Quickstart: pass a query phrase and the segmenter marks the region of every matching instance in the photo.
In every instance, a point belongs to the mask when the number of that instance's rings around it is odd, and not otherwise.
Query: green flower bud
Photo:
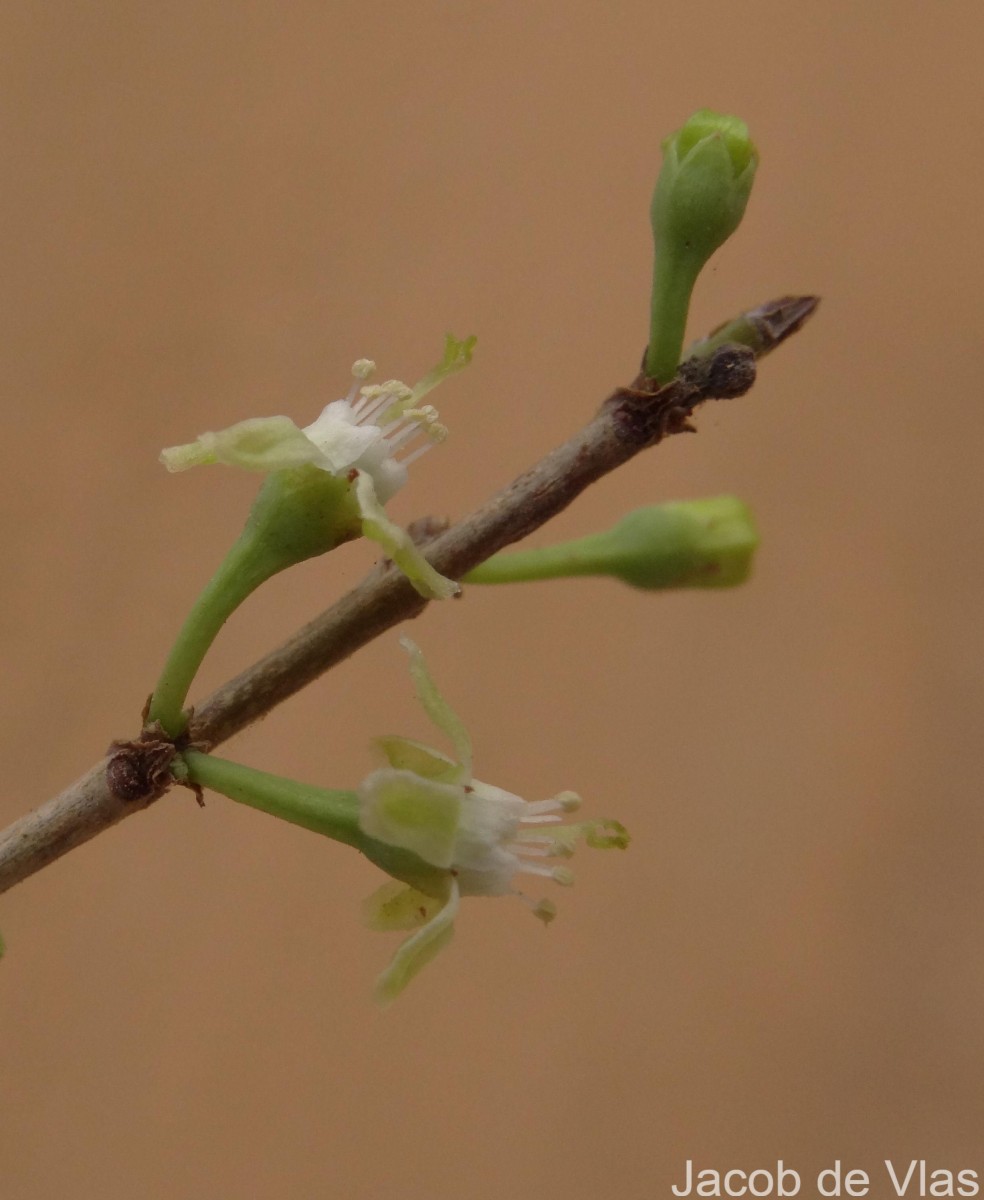
[[[651,506],[630,512],[609,531],[542,548],[495,555],[465,577],[465,583],[502,583],[588,575],[611,575],[636,588],[651,590],[737,586],[748,578],[759,539],[749,508],[736,498],[725,496]]]
[[[664,383],[674,376],[680,357],[691,293],[699,273],[709,258],[738,227],[747,203],[759,158],[743,120],[702,109],[663,143],[664,160],[652,199],[651,214],[655,251],[650,340],[646,358],[646,374]]]

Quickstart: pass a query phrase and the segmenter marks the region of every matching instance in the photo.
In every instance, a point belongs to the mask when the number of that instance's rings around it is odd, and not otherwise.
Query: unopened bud
[[[505,583],[589,575],[611,575],[634,587],[649,590],[737,586],[748,578],[759,537],[747,506],[735,497],[724,496],[650,506],[629,513],[610,530],[551,546],[496,555],[464,577],[465,583]]]
[[[758,154],[743,120],[702,109],[663,143],[664,160],[652,199],[651,217],[655,248],[655,258],[650,337],[645,372],[662,383],[673,377],[680,358],[690,297],[696,278],[708,259],[738,227],[747,203],[758,162]]]

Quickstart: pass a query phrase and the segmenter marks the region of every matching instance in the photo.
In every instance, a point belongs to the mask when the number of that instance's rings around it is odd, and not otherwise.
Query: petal
[[[373,481],[368,472],[360,471],[355,480],[355,493],[361,515],[363,534],[380,545],[419,593],[429,599],[445,599],[458,593],[461,589],[457,583],[440,575],[424,557],[407,532],[389,519],[377,498]]]
[[[266,472],[312,463],[323,465],[320,451],[287,416],[247,419],[217,433],[203,433],[194,443],[164,449],[159,458],[171,473],[195,466],[220,463]]]
[[[425,894],[399,881],[390,879],[363,901],[363,915],[368,928],[378,931],[388,931],[417,929],[433,918],[446,903],[447,897],[437,898]]]
[[[377,980],[375,994],[377,1002],[382,1005],[389,1004],[453,937],[453,923],[458,911],[459,897],[457,885],[453,880],[447,902],[424,927],[415,933],[400,946],[390,964]]]
[[[432,723],[448,737],[452,744],[458,761],[464,769],[464,778],[469,780],[472,770],[472,747],[470,737],[462,721],[441,694],[426,664],[422,651],[410,638],[405,636],[400,638],[400,644],[409,653],[411,678],[418,697]]]
[[[395,735],[383,735],[372,740],[372,748],[380,753],[390,767],[400,770],[406,770],[428,779],[433,779],[445,783],[458,783],[467,781],[467,773],[461,765],[442,753],[414,740]]]
[[[410,771],[384,768],[373,772],[363,781],[358,792],[360,804],[358,823],[363,832],[375,840],[413,852],[430,865],[445,869],[451,868],[464,789],[420,777]]]
[[[382,431],[373,425],[358,425],[351,406],[345,399],[328,404],[317,419],[303,430],[305,436],[309,438],[323,455],[334,473],[341,474],[356,463],[373,445],[382,439]]]
[[[477,337],[473,335],[462,340],[457,339],[450,333],[445,336],[445,346],[442,360],[415,385],[412,394],[412,405],[417,406],[420,400],[450,375],[464,368],[470,363]]]
[[[523,869],[524,861],[510,851],[500,846],[488,847],[481,857],[481,861],[474,865],[459,864],[456,852],[456,864],[457,880],[462,895],[489,896],[499,896],[515,892],[513,881],[517,873]]]
[[[384,506],[408,481],[408,471],[405,465],[391,457],[388,442],[384,437],[370,445],[353,465],[359,470],[367,472],[371,477],[378,502]]]

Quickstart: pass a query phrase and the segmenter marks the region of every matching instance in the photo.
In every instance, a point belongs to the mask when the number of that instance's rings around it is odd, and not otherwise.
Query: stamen
[[[391,454],[395,452],[400,446],[414,437],[422,431],[420,426],[407,418],[400,418],[401,422],[407,419],[408,423],[403,428],[394,433],[388,433],[384,430],[383,434],[388,444]],[[394,428],[400,422],[397,422],[386,428]]]
[[[376,371],[376,363],[368,359],[358,359],[352,366],[351,371],[354,381],[346,397],[346,402],[352,406],[353,416],[357,415],[362,406],[362,401],[355,401],[360,384],[370,377]]]
[[[382,409],[391,403],[393,393],[388,388],[387,384],[361,388],[361,398],[354,407],[353,412],[359,424],[368,423]]]
[[[528,907],[536,917],[546,925],[550,923],[557,915],[557,909],[553,901],[545,898],[535,901],[518,890],[514,890],[512,894]]]
[[[545,857],[551,857],[550,842],[543,845],[535,845],[528,842],[523,843],[515,843],[510,846],[510,850],[518,857],[534,858]]]
[[[519,857],[555,857],[568,858],[573,857],[576,847],[576,840],[565,836],[556,837],[534,834],[527,834],[520,830],[510,848]]]
[[[524,859],[520,859],[516,869],[518,873],[531,874],[561,882],[556,875],[556,871],[562,871],[565,869],[558,867],[551,867],[544,864],[533,862],[528,862]]]
[[[554,814],[562,810],[562,806],[558,802],[557,798],[551,798],[543,800],[528,802],[524,811],[523,822],[529,821],[539,814],[547,813]]]
[[[425,405],[419,408],[404,408],[389,421],[384,423],[381,418],[380,427],[385,437],[390,437],[390,431],[399,427],[402,422],[408,421],[424,427],[437,423],[438,411],[431,405]]]
[[[415,460],[430,445],[444,440],[447,435],[447,428],[439,422],[437,410],[428,405],[420,409],[409,409],[389,425],[382,427],[382,433],[387,442],[390,455],[395,458],[400,448],[405,449],[417,435],[425,436],[428,440],[424,447],[419,447],[401,460],[404,466]]]
[[[414,462],[437,444],[435,440],[426,440],[423,444],[412,451],[401,460],[404,467],[408,467]]]
[[[557,794],[554,800],[560,804],[562,811],[567,812],[573,812],[580,808],[582,803],[582,797],[577,793],[570,790],[566,790]]]
[[[413,391],[399,380],[391,380],[380,386],[379,392],[386,394],[391,402],[382,414],[374,417],[377,425],[382,429],[392,421],[397,420],[408,407],[412,404],[414,396]]]

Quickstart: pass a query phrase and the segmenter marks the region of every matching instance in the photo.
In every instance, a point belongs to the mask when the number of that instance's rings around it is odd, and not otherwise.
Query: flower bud
[[[697,113],[678,131],[663,142],[664,162],[653,196],[651,214],[655,240],[671,239],[681,242],[686,250],[704,262],[736,229],[744,213],[758,162],[757,151],[749,136],[746,124],[738,118],[714,113],[705,109]]]
[[[609,531],[546,547],[496,555],[464,577],[466,583],[503,583],[587,575],[611,575],[634,587],[649,590],[735,586],[747,580],[759,538],[747,506],[735,497],[724,496],[650,506],[629,513]]]
[[[655,259],[650,342],[646,360],[646,373],[662,383],[672,378],[679,361],[691,293],[698,274],[710,257],[736,229],[744,213],[759,159],[743,120],[702,109],[663,143],[664,160],[652,199],[651,218],[655,247]]]

